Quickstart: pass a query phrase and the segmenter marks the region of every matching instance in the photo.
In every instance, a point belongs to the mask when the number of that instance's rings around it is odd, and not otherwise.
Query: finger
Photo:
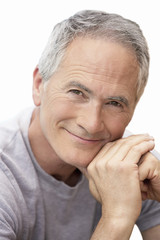
[[[140,134],[138,135],[134,135],[124,138],[117,140],[113,142],[108,143],[102,148],[101,152],[101,156],[102,158],[105,154],[106,156],[106,151],[111,157],[116,153],[122,153],[122,155],[124,150],[124,153],[128,152],[130,148],[137,144],[138,144],[143,141],[148,141],[153,139],[153,137],[152,137],[147,134]],[[119,152],[119,151],[123,146],[123,151]]]
[[[139,163],[141,157],[146,153],[150,151],[154,148],[155,144],[153,140],[148,140],[150,141],[145,141],[138,144],[134,146],[130,149],[128,153],[124,159],[124,161],[127,161],[131,163],[138,164],[138,161]]]
[[[126,158],[126,157],[130,150],[131,151],[137,145],[141,144],[142,143],[147,143],[147,146],[145,149],[141,145],[140,150],[142,147],[142,149],[141,153],[139,153],[137,158],[136,159],[136,161],[133,161],[137,163],[139,160],[139,159],[137,160],[138,157],[145,153],[147,151],[151,150],[153,146],[150,146],[154,144],[149,143],[148,145],[148,142],[152,140],[154,138],[148,135],[133,135],[126,138],[122,139],[121,139],[117,141],[108,148],[107,151],[105,151],[105,146],[103,150],[103,155],[104,157],[107,152],[107,156],[108,162],[111,158],[113,162],[122,161]],[[137,153],[136,150],[135,152]],[[133,151],[134,153],[134,150]],[[131,156],[131,153],[130,154]]]

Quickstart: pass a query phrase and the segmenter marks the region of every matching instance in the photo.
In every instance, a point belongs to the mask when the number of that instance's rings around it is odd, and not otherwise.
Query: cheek
[[[118,117],[113,118],[115,117],[110,118],[110,119],[106,122],[107,128],[109,131],[112,139],[110,140],[113,141],[122,137],[125,130],[125,129],[129,123],[131,118],[129,115],[123,115],[122,117],[122,115]]]
[[[122,137],[125,130],[125,126],[121,124],[115,124],[117,125],[112,125],[110,131],[112,132],[111,136],[112,134],[112,138],[111,141],[113,141]]]
[[[57,97],[59,98],[49,99],[47,100],[45,105],[45,102],[41,107],[41,113],[44,124],[46,124],[47,128],[54,128],[59,124],[65,120],[70,118],[74,118],[75,109],[74,104],[73,104],[66,99],[67,98]]]
[[[71,103],[65,99],[61,100],[63,101],[59,101],[55,102],[53,106],[52,107],[52,115],[53,115],[55,120],[58,121],[62,121],[68,119],[73,118],[75,117],[76,109],[74,105],[74,104]]]

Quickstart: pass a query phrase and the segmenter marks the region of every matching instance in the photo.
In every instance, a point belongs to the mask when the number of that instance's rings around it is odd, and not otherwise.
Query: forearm
[[[90,240],[115,240],[119,239],[124,240],[129,240],[134,226],[134,223],[129,223],[129,221],[124,221],[120,219],[119,221],[115,220],[110,221],[109,219],[105,219],[101,218]]]

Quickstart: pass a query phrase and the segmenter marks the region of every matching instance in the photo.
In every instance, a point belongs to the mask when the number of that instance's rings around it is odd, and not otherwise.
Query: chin
[[[100,150],[101,149],[100,147],[89,149],[81,149],[66,147],[68,148],[64,148],[62,152],[62,150],[57,151],[57,154],[62,161],[67,164],[71,166],[73,166],[77,168],[87,168],[88,166],[93,160],[96,156]],[[70,149],[70,151],[67,150]]]
[[[94,158],[96,154],[95,153],[92,157],[91,153],[90,156],[86,156],[82,155],[84,157],[77,157],[77,156],[74,158],[70,159],[70,165],[74,166],[79,169],[83,168],[87,168],[90,163],[91,163]]]

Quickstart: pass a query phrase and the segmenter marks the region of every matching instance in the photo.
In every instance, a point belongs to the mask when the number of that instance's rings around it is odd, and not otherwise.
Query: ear
[[[33,85],[32,92],[34,104],[37,106],[40,106],[41,104],[41,97],[43,89],[43,83],[41,75],[40,75],[38,67],[36,67],[33,73]]]

